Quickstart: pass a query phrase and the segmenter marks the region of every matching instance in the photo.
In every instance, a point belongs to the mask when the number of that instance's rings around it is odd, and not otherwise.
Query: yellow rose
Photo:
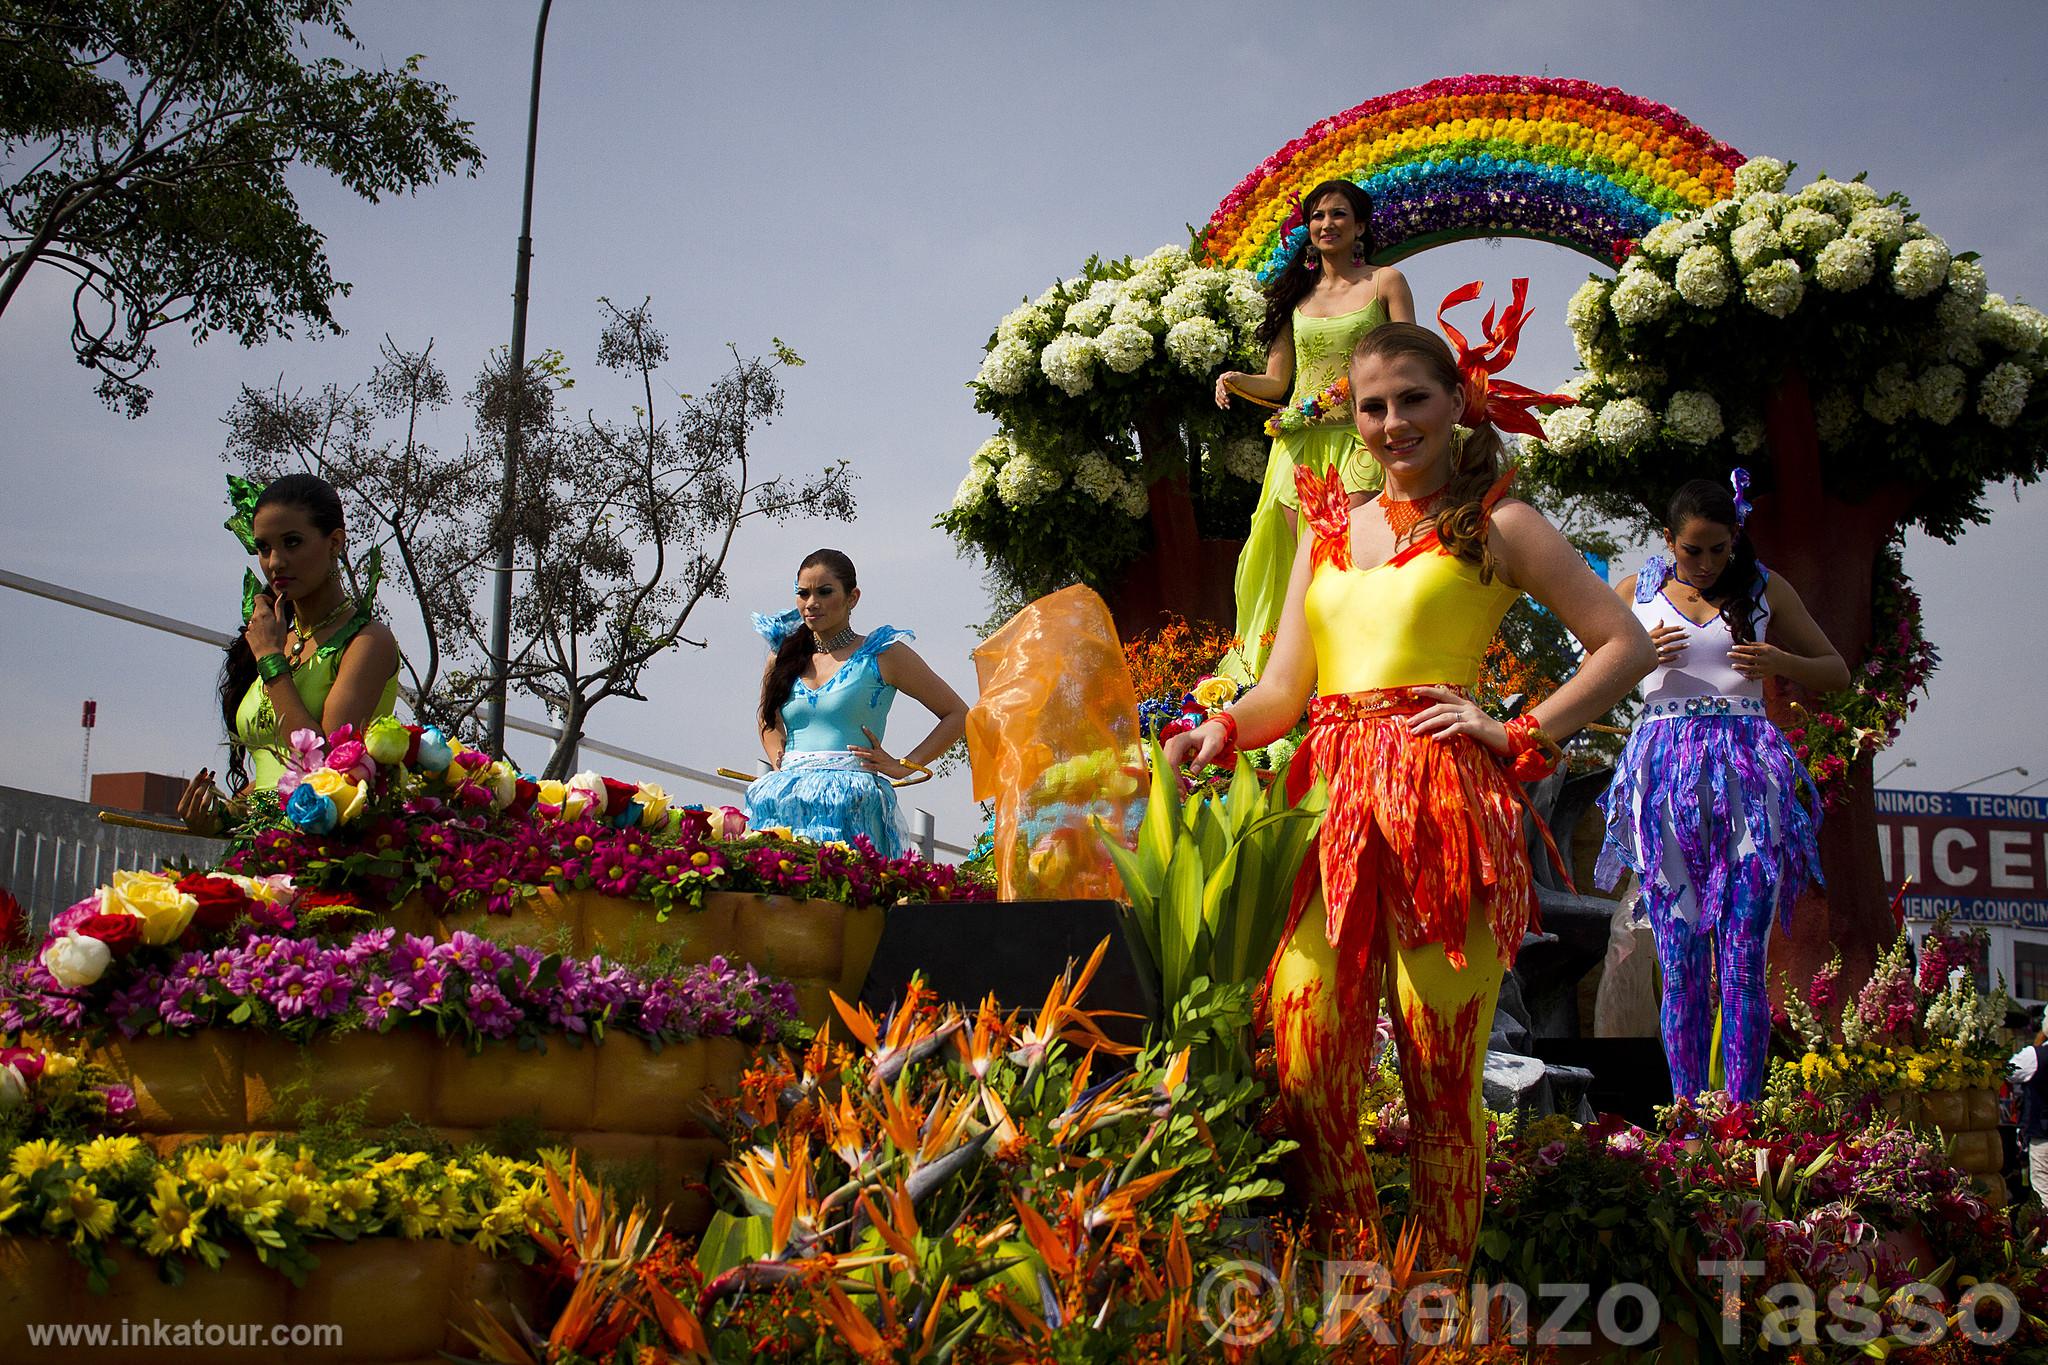
[[[641,827],[650,830],[658,830],[667,823],[670,799],[662,787],[652,783],[641,783],[636,794],[636,799],[641,807]]]
[[[1237,684],[1230,679],[1219,676],[1211,676],[1199,680],[1193,689],[1195,702],[1205,710],[1212,710],[1227,705],[1236,699],[1238,692]]]
[[[197,898],[177,890],[171,880],[153,873],[116,872],[111,884],[103,894],[102,913],[133,915],[143,920],[143,942],[153,946],[163,946],[176,941],[189,925],[198,907]]]
[[[323,768],[307,776],[305,782],[316,794],[329,798],[335,806],[339,823],[350,823],[361,811],[367,799],[363,785],[355,782],[342,773]]]
[[[536,799],[538,803],[559,807],[565,802],[567,791],[565,784],[558,780],[544,779],[538,782]]]

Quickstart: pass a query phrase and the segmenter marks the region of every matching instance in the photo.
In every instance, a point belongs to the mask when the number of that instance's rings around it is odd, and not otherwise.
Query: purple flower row
[[[15,962],[0,985],[0,1030],[79,1030],[105,1022],[128,1038],[152,1032],[183,1033],[206,1027],[249,1027],[304,1038],[321,1031],[355,1026],[381,1033],[400,1026],[425,1027],[472,1042],[563,1032],[596,1038],[615,1030],[662,1043],[709,1036],[778,1039],[792,1026],[797,1010],[793,986],[717,957],[675,976],[641,972],[596,958],[573,959],[522,946],[508,948],[463,931],[444,943],[386,928],[360,934],[341,946],[324,946],[315,938],[257,934],[229,946],[180,954],[168,967],[152,966],[104,988],[65,989],[35,960]]]

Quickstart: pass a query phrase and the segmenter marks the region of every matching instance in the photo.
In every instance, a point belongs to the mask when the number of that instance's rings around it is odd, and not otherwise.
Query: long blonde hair
[[[1441,546],[1455,557],[1478,566],[1482,583],[1491,583],[1498,572],[1488,541],[1488,518],[1484,500],[1505,469],[1504,446],[1497,429],[1483,418],[1461,444],[1454,441],[1451,456],[1454,465],[1433,523]],[[1390,322],[1373,329],[1362,338],[1353,352],[1352,365],[1368,357],[1393,358],[1410,355],[1423,361],[1438,384],[1456,398],[1463,396],[1463,381],[1447,343],[1433,331],[1414,323]]]

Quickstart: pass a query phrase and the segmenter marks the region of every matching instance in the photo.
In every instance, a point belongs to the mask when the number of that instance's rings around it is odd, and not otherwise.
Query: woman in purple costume
[[[1617,587],[1657,646],[1659,665],[1643,683],[1645,701],[1602,803],[1608,826],[1597,875],[1610,888],[1624,869],[1636,873],[1656,944],[1663,981],[1661,1029],[1676,1097],[1696,1095],[1708,1089],[1714,978],[1718,975],[1726,1091],[1737,1101],[1755,1100],[1762,1092],[1770,1019],[1765,976],[1766,948],[1774,917],[1785,918],[1802,889],[1821,881],[1817,839],[1820,804],[1804,765],[1765,713],[1762,680],[1781,676],[1817,694],[1847,686],[1849,671],[1788,582],[1765,571],[1743,531],[1747,471],[1736,470],[1732,488],[1704,480],[1689,482],[1673,496],[1664,533],[1668,550]]]

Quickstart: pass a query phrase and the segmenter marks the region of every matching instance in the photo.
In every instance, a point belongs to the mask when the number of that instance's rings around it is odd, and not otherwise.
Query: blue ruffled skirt
[[[863,836],[885,857],[898,857],[906,844],[895,791],[886,778],[864,768],[858,757],[847,752],[786,752],[781,769],[765,774],[750,784],[746,799],[751,828],[784,827],[815,842],[851,842],[856,835]]]
[[[1643,906],[1659,932],[1675,917],[1701,933],[1714,929],[1724,912],[1742,915],[1775,906],[1781,924],[1788,923],[1792,904],[1803,890],[1822,881],[1817,838],[1821,806],[1809,774],[1781,732],[1766,716],[1717,715],[1648,720],[1635,727],[1617,764],[1615,778],[1601,801],[1608,827],[1595,872],[1601,887],[1612,887],[1625,869],[1641,879]]]

